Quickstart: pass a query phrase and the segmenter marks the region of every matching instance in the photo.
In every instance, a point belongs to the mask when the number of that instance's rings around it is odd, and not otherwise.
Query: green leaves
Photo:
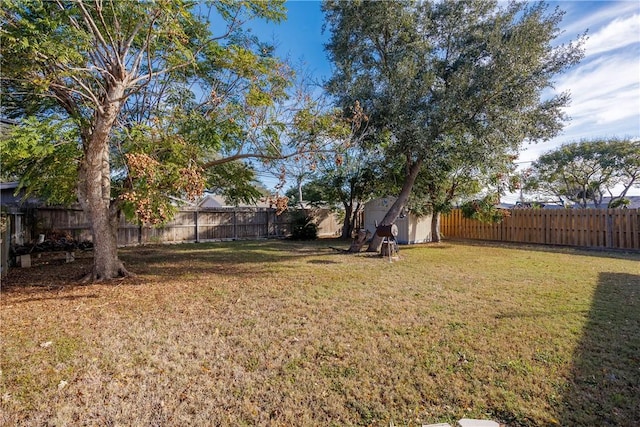
[[[111,180],[111,201],[122,204],[128,215],[144,222],[164,222],[172,213],[172,198],[192,198],[203,192],[206,181],[213,189],[229,185],[236,189],[237,198],[255,199],[257,193],[247,187],[254,184],[252,169],[240,163],[233,163],[224,171],[206,175],[202,167],[211,163],[233,162],[236,156],[278,155],[283,121],[275,118],[275,104],[285,99],[293,74],[287,65],[272,56],[273,49],[257,40],[242,24],[254,18],[278,21],[285,18],[284,1],[222,0],[205,4],[189,1],[132,2],[107,0],[98,2],[80,0],[71,2],[6,0],[0,13],[3,50],[0,60],[4,113],[11,117],[31,117],[10,140],[3,142],[3,169],[21,178],[23,187],[52,201],[73,202],[79,181],[78,168],[86,151],[109,153],[110,169],[82,170],[88,180],[98,181]]]
[[[32,117],[10,129],[10,131],[0,139],[0,151],[2,159],[3,174],[17,177],[20,184],[18,190],[25,189],[25,197],[38,196],[46,199],[53,204],[69,205],[77,200],[76,185],[78,174],[78,165],[82,153],[78,145],[78,136],[76,128],[67,120],[61,120],[55,117],[42,121]]]
[[[491,223],[500,223],[505,218],[510,216],[510,211],[498,208],[495,206],[499,198],[488,196],[481,199],[474,200],[464,203],[461,207],[462,214],[465,218],[474,219],[482,222]]]
[[[613,139],[595,139],[567,144],[551,152],[544,154],[533,164],[526,182],[526,188],[528,192],[564,198],[577,203],[584,208],[591,200],[598,208],[604,195],[608,193],[613,194],[613,188],[620,184],[623,190],[610,201],[613,206],[620,203],[615,201],[623,198],[631,187],[637,183],[640,178],[640,141]]]
[[[548,11],[542,3],[513,2],[501,6],[496,1],[464,0],[460,1],[432,1],[358,2],[324,1],[323,6],[331,36],[327,49],[336,69],[326,87],[342,107],[358,100],[370,117],[370,127],[387,138],[372,138],[373,141],[386,141],[376,145],[404,182],[402,194],[415,192],[409,202],[416,210],[428,207],[435,211],[447,210],[458,197],[477,197],[477,193],[500,193],[511,181],[508,176],[513,167],[513,157],[523,142],[544,140],[554,136],[562,127],[562,108],[570,101],[567,94],[552,95],[550,99],[542,100],[542,92],[551,86],[554,75],[576,63],[582,56],[581,41],[552,48],[562,14],[558,11]],[[416,178],[409,172],[421,168]]]
[[[272,0],[268,1],[258,0],[208,0],[205,4],[214,6],[219,14],[226,20],[229,21],[236,19],[248,20],[259,17],[276,22],[286,19],[286,13],[285,0]]]
[[[242,203],[254,204],[264,195],[257,180],[255,170],[251,167],[241,162],[236,161],[234,162],[227,162],[209,169],[206,171],[207,187],[210,191],[223,195],[227,201],[232,204],[238,205]]]
[[[120,146],[124,154],[121,163],[117,164],[115,169],[120,171],[120,178],[115,188],[126,215],[131,219],[135,219],[141,223],[160,224],[170,219],[175,211],[175,200],[194,200],[204,192],[206,179],[198,161],[202,151],[200,147],[194,144],[190,144],[179,134],[171,133],[162,128],[138,125],[120,135]]]

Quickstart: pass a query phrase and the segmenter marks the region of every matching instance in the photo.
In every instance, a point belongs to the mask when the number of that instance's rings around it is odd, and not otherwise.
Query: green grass
[[[458,243],[402,247],[400,260],[392,263],[370,254],[345,255],[328,248],[341,242],[323,240],[303,244],[283,241],[238,242],[123,249],[120,256],[138,277],[101,285],[75,286],[71,280],[91,265],[85,257],[70,265],[40,265],[28,270],[12,270],[2,292],[0,425],[342,425],[419,425],[468,418],[490,418],[512,426],[632,426],[640,419],[640,255],[510,246],[474,245]]]

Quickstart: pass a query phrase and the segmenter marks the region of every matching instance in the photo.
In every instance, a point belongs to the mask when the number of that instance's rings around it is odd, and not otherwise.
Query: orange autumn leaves
[[[175,209],[166,195],[175,194],[180,194],[189,200],[193,200],[200,196],[205,190],[206,182],[202,168],[196,166],[188,167],[179,167],[175,165],[162,163],[147,154],[141,153],[126,153],[125,157],[128,170],[128,186],[121,196],[126,208],[130,210],[141,223],[157,225],[167,221]]]

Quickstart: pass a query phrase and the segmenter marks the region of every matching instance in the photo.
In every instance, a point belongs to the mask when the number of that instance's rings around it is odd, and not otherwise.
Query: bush
[[[619,198],[621,199],[616,199],[609,203],[610,204],[606,207],[610,209],[619,208],[627,208],[630,204],[630,200],[626,198]]]
[[[470,201],[461,205],[461,209],[462,213],[465,218],[473,219],[487,223],[500,223],[505,218],[510,216],[510,211],[508,210],[497,208],[495,205],[495,200],[490,195],[482,199]]]
[[[299,214],[294,216],[292,227],[292,239],[297,240],[313,240],[317,239],[318,235],[318,229],[317,225],[313,222],[313,218],[303,214]]]

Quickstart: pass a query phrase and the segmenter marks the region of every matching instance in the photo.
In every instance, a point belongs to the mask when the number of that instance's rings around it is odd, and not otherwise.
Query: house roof
[[[229,207],[235,207],[237,206],[228,204],[224,196],[218,195],[219,194],[205,193],[195,204],[200,208],[206,208]],[[236,207],[254,207],[265,208],[271,207],[268,202],[261,200],[254,204],[241,204]]]
[[[640,209],[640,196],[626,196],[625,198],[629,200],[630,204],[626,206],[627,208],[634,209]],[[611,200],[613,198],[609,197],[603,197],[602,201],[600,205],[601,208],[606,208]],[[587,206],[589,208],[593,208],[596,206],[592,203],[588,203]]]
[[[545,209],[564,209],[565,207],[557,201],[538,201],[534,202],[517,202],[514,207],[515,209],[522,208],[531,208],[534,204],[541,207]],[[629,200],[630,204],[625,207],[633,209],[640,209],[640,196],[626,196],[625,198]],[[603,197],[603,198],[600,204],[600,208],[607,208],[608,205],[612,198],[610,197]],[[586,207],[592,209],[596,208],[594,202],[589,202]],[[568,202],[566,207],[577,207],[578,205],[574,203]]]
[[[205,194],[196,203],[199,208],[209,208],[222,207],[226,206],[226,201],[222,196],[214,194]]]
[[[11,182],[0,182],[0,190],[14,190],[18,187],[19,183],[18,181],[13,181]]]
[[[23,189],[16,195],[16,190],[20,184],[16,181],[9,182],[0,182],[0,205],[4,208],[17,209],[29,205],[36,205],[40,203],[38,199],[33,197],[25,199]]]

